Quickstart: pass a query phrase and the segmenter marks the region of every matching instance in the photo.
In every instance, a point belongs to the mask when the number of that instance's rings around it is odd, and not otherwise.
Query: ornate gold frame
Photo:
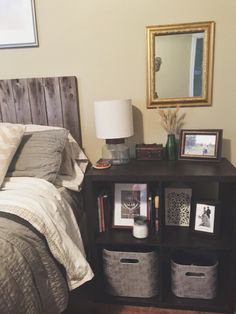
[[[157,106],[164,107],[174,107],[177,105],[185,107],[198,106],[208,106],[212,104],[213,67],[214,41],[215,23],[211,21],[208,22],[187,23],[159,26],[146,26],[146,31],[147,64],[147,108],[156,108]],[[159,98],[155,97],[156,93],[155,88],[155,37],[159,35],[184,34],[185,33],[197,33],[200,32],[204,32],[204,38],[203,59],[202,96],[171,98]]]

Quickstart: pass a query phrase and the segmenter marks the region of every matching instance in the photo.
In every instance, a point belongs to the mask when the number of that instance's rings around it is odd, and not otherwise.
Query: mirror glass
[[[148,102],[147,107],[152,108],[158,106],[173,106],[177,105],[184,106],[192,106],[211,105],[212,83],[213,47],[214,27],[214,22],[205,22],[203,23],[198,23],[182,24],[162,26],[153,26],[147,27],[147,49],[148,55],[147,59],[148,75]]]

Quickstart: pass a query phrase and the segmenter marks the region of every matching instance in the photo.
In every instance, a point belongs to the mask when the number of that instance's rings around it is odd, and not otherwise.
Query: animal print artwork
[[[190,188],[166,188],[165,191],[165,224],[167,225],[184,226],[189,226],[190,218],[191,201],[192,191]]]

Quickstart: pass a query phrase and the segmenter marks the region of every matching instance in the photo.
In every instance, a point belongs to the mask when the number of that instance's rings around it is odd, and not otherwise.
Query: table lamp
[[[102,159],[109,160],[111,164],[116,165],[125,164],[129,162],[129,147],[125,143],[125,138],[132,136],[134,132],[133,129],[133,124],[132,103],[130,99],[125,100],[113,100],[95,101],[94,106],[95,112],[95,116],[96,136],[106,140],[106,145],[102,149]]]

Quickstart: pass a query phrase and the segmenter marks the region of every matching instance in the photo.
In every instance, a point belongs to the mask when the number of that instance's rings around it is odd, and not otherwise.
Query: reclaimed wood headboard
[[[76,77],[51,77],[47,78],[34,78],[18,79],[0,80],[0,121],[5,122],[25,124],[37,124],[63,127],[68,129],[76,140],[82,147],[78,94]]]

